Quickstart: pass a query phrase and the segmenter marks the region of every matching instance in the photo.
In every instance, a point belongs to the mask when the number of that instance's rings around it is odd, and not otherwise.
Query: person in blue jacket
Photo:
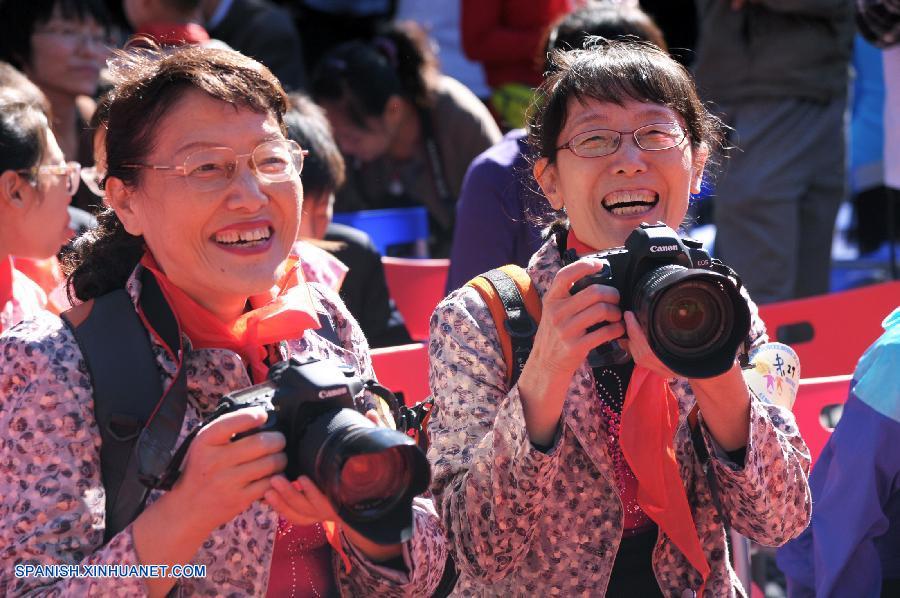
[[[813,596],[855,597],[900,596],[900,449],[900,356],[900,308],[896,308],[884,321],[885,332],[863,355],[856,368],[841,418],[813,470],[810,479],[814,507],[810,526],[802,535],[779,550],[776,561],[787,577],[790,598]]]

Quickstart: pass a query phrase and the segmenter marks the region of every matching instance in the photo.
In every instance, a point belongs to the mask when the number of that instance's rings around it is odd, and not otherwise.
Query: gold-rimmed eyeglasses
[[[246,159],[249,167],[261,183],[278,183],[288,181],[302,172],[304,157],[309,153],[292,140],[279,139],[260,143],[252,152],[245,154],[238,154],[230,147],[211,147],[189,154],[182,165],[123,164],[122,168],[140,168],[158,171],[170,171],[185,178],[189,186],[203,192],[225,189],[233,180],[240,162]]]
[[[71,196],[75,194],[79,188],[81,165],[75,161],[70,161],[63,164],[53,165],[41,165],[26,169],[22,169],[16,170],[17,173],[28,176],[31,180],[35,181],[39,175],[64,176],[66,181],[66,191]]]
[[[632,135],[637,146],[644,151],[659,151],[669,149],[680,145],[686,137],[686,131],[676,122],[648,124],[632,131],[620,131],[604,129],[597,129],[583,132],[574,136],[565,144],[555,149],[559,150],[570,149],[576,156],[588,158],[600,157],[612,154],[618,150],[623,135]]]

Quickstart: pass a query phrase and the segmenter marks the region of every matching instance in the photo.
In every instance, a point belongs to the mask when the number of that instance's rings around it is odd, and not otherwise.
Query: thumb
[[[260,427],[267,421],[267,411],[261,406],[254,406],[229,413],[217,419],[201,431],[197,437],[197,441],[209,445],[224,445],[231,441],[234,435]]]

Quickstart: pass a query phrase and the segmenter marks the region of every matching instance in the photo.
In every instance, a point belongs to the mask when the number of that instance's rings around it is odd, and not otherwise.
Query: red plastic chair
[[[770,337],[790,345],[799,355],[801,363],[801,376],[808,378],[848,374],[853,371],[859,358],[883,331],[881,325],[884,318],[900,304],[900,281],[894,281],[841,292],[760,306],[760,315],[766,324]]]
[[[395,393],[402,392],[404,404],[411,406],[425,399],[430,393],[428,373],[429,369],[427,347],[420,343],[375,349],[370,351],[374,370],[377,378],[380,383]]]
[[[852,375],[806,379],[801,379],[799,388],[793,410],[800,432],[810,451],[813,466],[814,465],[830,436],[836,422],[829,412],[836,406],[841,406],[846,402]]]
[[[419,259],[383,257],[385,276],[389,291],[406,323],[408,331],[413,339],[422,341],[427,340],[429,331],[429,321],[435,307],[444,297],[449,265],[449,259]]]

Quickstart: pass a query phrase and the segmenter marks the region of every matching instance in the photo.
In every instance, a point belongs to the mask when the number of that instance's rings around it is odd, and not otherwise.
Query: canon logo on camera
[[[677,243],[672,245],[650,246],[649,251],[652,253],[656,253],[674,251],[678,251],[678,247]]]

